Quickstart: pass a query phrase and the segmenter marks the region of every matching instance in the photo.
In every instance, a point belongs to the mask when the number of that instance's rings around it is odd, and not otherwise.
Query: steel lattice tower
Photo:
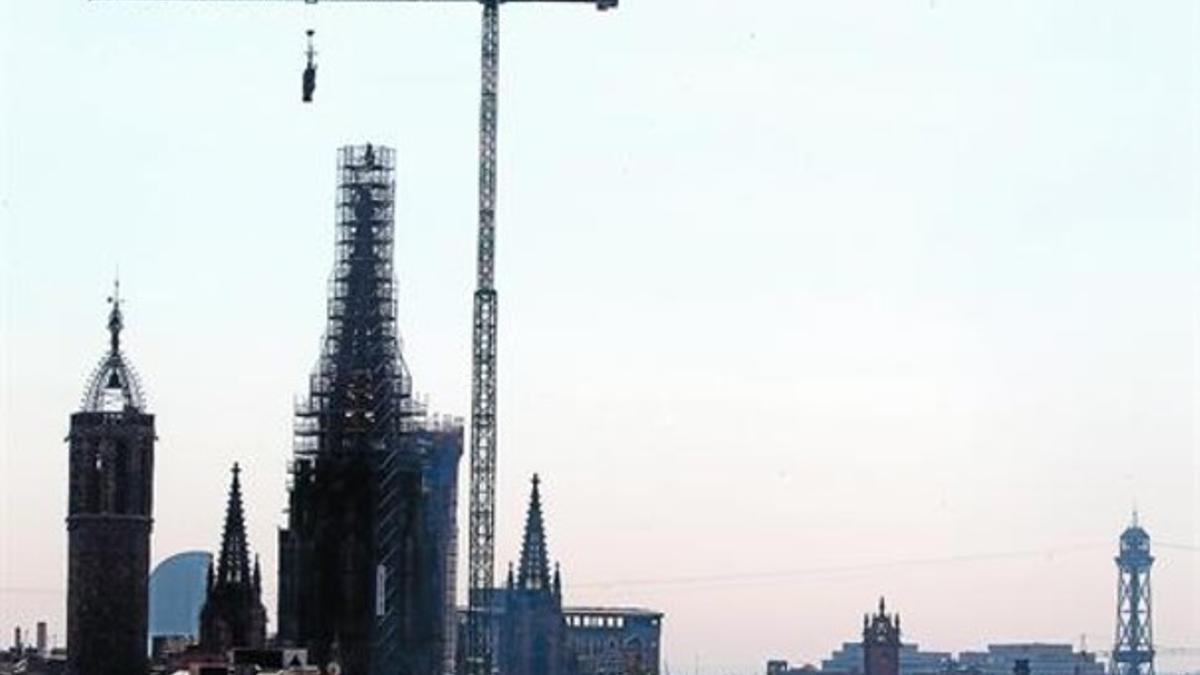
[[[1122,534],[1119,541],[1119,554],[1115,559],[1118,570],[1116,631],[1112,659],[1112,675],[1155,675],[1152,621],[1150,572],[1154,559],[1150,552],[1150,537],[1140,525],[1135,511],[1131,525]]]

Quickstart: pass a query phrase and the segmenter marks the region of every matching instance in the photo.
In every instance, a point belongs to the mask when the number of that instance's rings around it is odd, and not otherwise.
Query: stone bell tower
[[[149,566],[155,433],[153,415],[147,413],[137,377],[121,349],[120,338],[123,322],[118,285],[114,290],[108,324],[110,347],[90,378],[80,410],[70,416],[69,449],[68,529],[67,670],[68,675],[141,675],[147,672],[148,570]]]

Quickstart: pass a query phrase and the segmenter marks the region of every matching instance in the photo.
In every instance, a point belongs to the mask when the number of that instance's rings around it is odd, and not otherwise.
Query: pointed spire
[[[553,592],[556,597],[561,598],[562,590],[560,564],[556,561],[554,566],[553,581]]]
[[[240,585],[251,583],[250,568],[247,546],[239,475],[241,469],[236,462],[231,469],[232,477],[229,493],[218,568],[217,580],[219,585],[232,584]]]
[[[532,487],[525,528],[519,567],[518,587],[522,589],[550,589],[550,580],[547,551],[539,488],[540,480],[537,474],[533,474]]]
[[[253,577],[253,589],[256,595],[261,594],[261,568],[259,555],[256,553],[254,558]]]

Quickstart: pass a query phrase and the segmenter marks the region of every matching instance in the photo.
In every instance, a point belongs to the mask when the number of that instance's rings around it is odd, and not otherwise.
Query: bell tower
[[[108,321],[109,349],[89,379],[80,410],[70,416],[69,449],[68,528],[67,675],[143,675],[147,670],[148,575],[152,518],[153,467],[155,435],[153,415],[147,413],[137,376],[121,350],[120,337],[124,326],[118,284],[109,300],[111,307]]]

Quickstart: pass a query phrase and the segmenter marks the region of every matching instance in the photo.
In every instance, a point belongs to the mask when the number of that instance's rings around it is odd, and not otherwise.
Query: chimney
[[[47,625],[45,621],[39,621],[36,625],[36,645],[38,654],[42,656],[48,656],[47,630]]]

